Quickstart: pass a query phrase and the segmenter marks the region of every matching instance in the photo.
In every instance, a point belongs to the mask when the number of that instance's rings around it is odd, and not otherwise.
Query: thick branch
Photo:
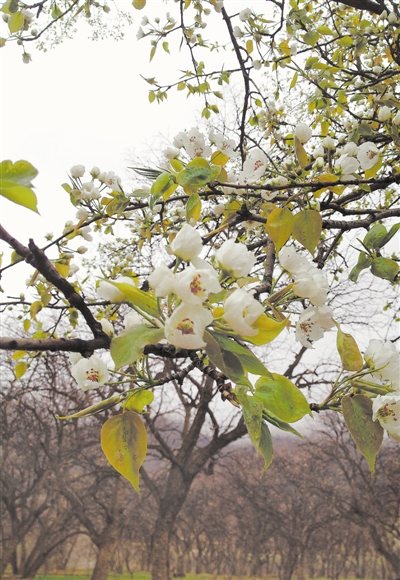
[[[353,7],[360,10],[366,10],[375,14],[380,15],[385,9],[383,2],[381,3],[374,2],[373,0],[333,0],[334,2],[347,5],[348,6]]]
[[[17,350],[42,352],[46,351],[51,352],[57,352],[61,351],[68,352],[78,352],[85,356],[90,356],[96,350],[105,348],[109,348],[109,339],[106,335],[106,338],[101,337],[88,340],[84,340],[79,338],[69,339],[44,339],[22,338],[4,337],[0,338],[0,350]]]

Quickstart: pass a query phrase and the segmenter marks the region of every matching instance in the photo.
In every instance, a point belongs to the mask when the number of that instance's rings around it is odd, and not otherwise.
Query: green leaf
[[[8,22],[8,26],[11,33],[15,33],[22,29],[24,25],[24,17],[22,13],[20,12],[16,12],[11,15],[11,16]]]
[[[32,187],[31,180],[36,176],[38,172],[29,162],[21,160],[13,163],[9,160],[5,160],[0,165],[0,194],[15,203],[38,213],[37,206],[37,199],[35,194],[31,188]]]
[[[202,205],[200,196],[196,193],[192,193],[194,194],[190,195],[186,204],[186,221],[189,222],[193,218],[196,222],[200,219],[201,209]]]
[[[298,72],[295,72],[295,73],[290,84],[289,89],[290,90],[296,85],[298,78]]]
[[[399,270],[399,265],[393,260],[386,258],[381,257],[373,259],[371,266],[371,271],[374,276],[393,282]]]
[[[337,348],[341,359],[342,365],[344,370],[352,371],[356,371],[360,370],[363,366],[363,358],[360,352],[356,342],[354,338],[350,334],[342,332],[339,327],[337,337]]]
[[[323,35],[330,35],[334,36],[335,34],[328,26],[324,25],[321,26],[317,28],[317,32],[318,32]]]
[[[280,420],[286,422],[296,422],[307,414],[312,415],[307,401],[302,393],[290,380],[283,376],[272,372],[272,380],[267,377],[260,377],[256,383],[256,391],[254,396],[256,400],[262,403],[267,412],[271,412]]]
[[[282,421],[275,416],[271,411],[266,411],[264,408],[263,413],[263,419],[267,421],[276,427],[286,432],[289,432],[303,439],[303,436],[295,429],[289,423]]]
[[[251,388],[251,384],[246,375],[240,359],[237,355],[232,352],[221,348],[215,337],[215,333],[207,331],[203,334],[203,338],[207,345],[205,350],[211,362],[224,374],[233,382],[242,384],[247,386],[247,388]]]
[[[388,243],[397,232],[400,228],[400,223],[398,223],[393,225],[385,237],[381,244],[381,248],[382,247]]]
[[[133,7],[137,10],[142,10],[146,5],[146,0],[133,0],[132,3]]]
[[[349,275],[349,279],[353,282],[357,282],[359,275],[360,274],[362,270],[369,268],[372,262],[372,257],[364,252],[360,252],[357,263],[352,269]]]
[[[277,208],[269,214],[265,228],[274,243],[276,251],[277,253],[282,248],[292,233],[294,224],[294,220],[292,212],[286,208]]]
[[[318,41],[320,37],[319,33],[316,31],[308,31],[303,37],[303,41],[307,44],[313,47],[315,46]]]
[[[322,216],[317,210],[306,210],[298,213],[294,216],[293,229],[293,237],[301,244],[312,254],[313,254],[321,235],[322,229]]]
[[[307,166],[309,162],[309,159],[307,154],[302,144],[299,139],[295,136],[294,139],[294,143],[296,156],[298,160],[300,167],[303,168]]]
[[[264,459],[264,472],[270,465],[273,458],[272,440],[268,427],[262,418],[263,411],[262,404],[256,401],[255,397],[246,395],[246,388],[242,385],[237,385],[235,392],[238,400],[242,407],[243,415],[247,430],[254,445],[256,450],[260,452]]]
[[[145,406],[150,405],[154,399],[154,394],[152,391],[141,389],[143,388],[137,388],[132,391],[127,397],[125,401],[122,406],[127,410],[131,410],[138,413],[142,413]]]
[[[136,413],[131,411],[127,411],[122,414],[114,416],[107,420],[102,428],[101,435],[101,443],[102,449],[109,463],[124,477],[131,483],[135,490],[139,493],[139,470],[144,460],[147,450],[147,436],[145,427],[142,421]]]
[[[381,248],[384,244],[385,237],[387,236],[387,232],[386,227],[381,224],[375,224],[367,234],[363,241],[364,245],[369,249],[377,249]]]
[[[196,158],[187,165],[185,169],[178,173],[177,178],[177,182],[184,187],[189,189],[198,188],[205,185],[210,181],[211,171],[211,167],[207,160],[200,157]]]
[[[130,284],[124,283],[119,283],[111,280],[107,280],[107,282],[113,285],[121,291],[124,295],[127,301],[134,306],[136,306],[151,316],[158,317],[159,313],[157,301],[155,297],[151,294],[143,291]]]
[[[262,456],[264,460],[264,464],[263,471],[266,471],[271,464],[273,459],[273,451],[272,438],[268,427],[264,421],[261,424],[260,438],[259,443],[257,450],[259,451]]]
[[[353,38],[350,36],[345,36],[338,40],[338,44],[342,47],[347,48],[351,47],[353,44]]]
[[[231,352],[238,356],[243,367],[247,371],[253,374],[258,375],[272,377],[271,373],[264,365],[252,352],[252,351],[240,345],[226,336],[209,331],[209,333],[218,344],[222,352],[227,351]]]
[[[356,395],[351,397],[347,396],[342,399],[342,409],[345,422],[354,441],[358,449],[367,461],[372,474],[374,472],[375,458],[382,444],[384,431],[378,421],[374,422],[372,419],[372,400],[368,397],[364,395]]]
[[[164,338],[164,330],[146,325],[134,325],[124,330],[119,336],[112,338],[110,350],[116,369],[134,362],[142,356],[144,347],[148,344],[155,344]]]

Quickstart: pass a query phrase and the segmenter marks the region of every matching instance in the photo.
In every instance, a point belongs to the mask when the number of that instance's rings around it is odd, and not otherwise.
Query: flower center
[[[91,369],[86,371],[87,380],[91,381],[92,382],[99,383],[100,381],[100,373],[99,371],[92,368]]]
[[[190,284],[190,290],[192,294],[197,295],[202,293],[203,292],[203,288],[201,284],[201,276],[202,275],[198,274],[192,280]]]
[[[188,318],[184,318],[179,324],[176,328],[176,329],[181,331],[183,335],[193,335],[195,334],[194,329],[194,322]]]
[[[390,406],[395,406],[397,402],[393,402],[391,403],[387,403],[379,409],[378,413],[377,414],[385,421],[391,420],[396,421],[398,420],[396,416],[396,412],[394,408],[390,408]]]

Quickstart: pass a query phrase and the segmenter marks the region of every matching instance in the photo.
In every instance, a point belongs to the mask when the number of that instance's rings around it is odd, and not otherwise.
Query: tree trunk
[[[99,547],[99,549],[96,561],[95,567],[91,576],[91,580],[107,580],[107,579],[112,568],[114,552],[116,547],[117,547],[118,541],[108,541]]]

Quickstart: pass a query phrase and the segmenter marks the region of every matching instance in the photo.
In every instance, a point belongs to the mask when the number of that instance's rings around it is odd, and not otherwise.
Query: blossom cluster
[[[279,253],[279,261],[281,266],[290,273],[294,280],[293,293],[302,298],[308,298],[313,306],[306,308],[300,316],[296,326],[296,339],[304,346],[308,348],[312,348],[312,343],[322,338],[325,332],[334,326],[333,315],[333,309],[324,304],[327,298],[328,288],[328,283],[323,273],[309,262],[305,257],[300,255],[293,247],[283,247]]]

